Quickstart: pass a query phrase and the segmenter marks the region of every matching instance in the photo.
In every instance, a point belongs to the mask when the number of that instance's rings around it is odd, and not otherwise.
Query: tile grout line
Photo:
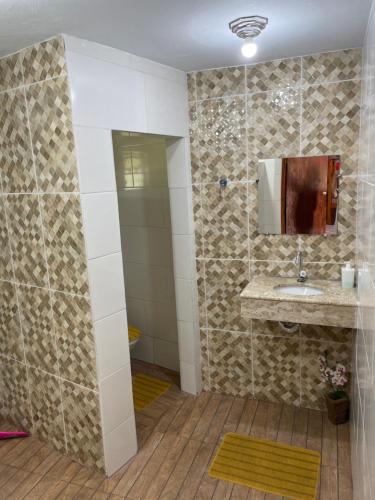
[[[59,79],[60,78],[65,78],[67,77],[67,73],[65,70],[62,74],[52,77],[47,77],[46,79],[37,81],[36,82],[26,83],[25,82],[21,85],[15,87],[0,91],[0,96],[6,93],[16,93],[16,92],[21,90],[25,90],[33,86],[43,84],[43,83]],[[23,80],[24,80],[23,75],[23,68],[21,63],[21,71]]]
[[[58,380],[64,381],[81,389],[87,392],[90,392],[94,394],[98,394],[98,390],[91,387],[87,387],[55,374],[42,369],[27,362],[25,363],[15,358],[0,353],[0,358],[20,364],[26,367],[31,368],[37,371],[48,375]]]
[[[11,280],[1,279],[0,277],[0,282],[12,283],[13,284],[17,286],[24,287],[35,288],[43,290],[49,290],[54,293],[57,293],[74,297],[85,298],[83,299],[88,299],[87,295],[78,294],[71,292],[64,291],[52,288],[44,287],[28,283],[25,283],[14,280],[15,281]]]
[[[292,87],[281,87],[276,90],[284,90],[287,88],[293,90],[297,90],[302,91],[311,87],[325,86],[330,85],[337,85],[342,83],[357,82],[362,82],[362,77],[358,77],[354,78],[343,79],[328,81],[322,81],[313,83],[309,83],[291,86]],[[236,93],[211,97],[207,97],[202,99],[197,99],[197,103],[209,101],[229,100],[241,97],[249,96],[253,96],[263,94],[268,94],[272,95],[275,91],[275,89],[271,89],[269,90],[259,90],[254,92]],[[195,101],[189,101],[191,103]]]

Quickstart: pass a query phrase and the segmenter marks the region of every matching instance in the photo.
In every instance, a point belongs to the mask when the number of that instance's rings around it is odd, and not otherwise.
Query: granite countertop
[[[334,305],[354,307],[357,305],[356,292],[355,288],[347,289],[341,288],[341,282],[337,281],[319,280],[313,280],[309,279],[302,283],[298,283],[296,278],[265,277],[267,278],[254,278],[245,288],[240,295],[241,299],[249,299],[270,300],[288,302],[293,302],[317,304]],[[283,293],[274,288],[281,285],[306,286],[319,288],[323,290],[323,294],[314,296],[292,295]]]

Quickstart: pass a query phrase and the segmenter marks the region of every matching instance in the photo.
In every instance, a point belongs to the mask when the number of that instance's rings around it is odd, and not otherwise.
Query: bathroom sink
[[[274,289],[282,293],[289,295],[310,296],[314,296],[323,294],[323,290],[319,289],[319,288],[307,286],[287,285],[279,285],[274,287]]]

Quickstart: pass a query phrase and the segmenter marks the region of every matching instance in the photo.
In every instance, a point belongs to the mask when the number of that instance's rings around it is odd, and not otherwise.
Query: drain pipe
[[[285,322],[281,322],[280,320],[279,324],[282,330],[286,332],[287,333],[294,333],[298,331],[300,326],[300,324],[299,323]]]

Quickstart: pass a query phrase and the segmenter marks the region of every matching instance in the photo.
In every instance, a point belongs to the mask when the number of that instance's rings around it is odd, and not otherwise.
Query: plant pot
[[[335,425],[346,423],[349,419],[350,411],[350,401],[346,395],[339,399],[332,399],[329,394],[326,397],[326,402],[329,420]]]

